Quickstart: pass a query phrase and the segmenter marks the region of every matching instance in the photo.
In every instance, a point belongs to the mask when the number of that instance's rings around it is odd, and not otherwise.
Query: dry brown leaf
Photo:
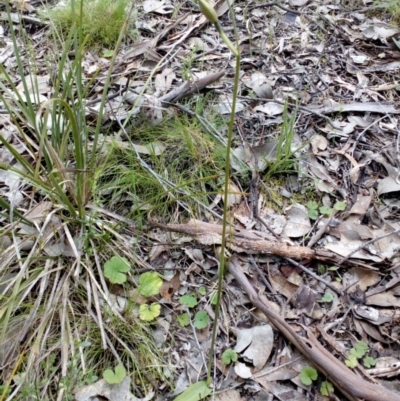
[[[253,363],[254,367],[254,373],[262,369],[266,363],[272,350],[274,339],[273,331],[270,325],[266,324],[261,326],[256,326],[252,328],[239,330],[232,328],[231,329],[237,338],[237,343],[234,350],[244,358]],[[236,368],[235,370],[237,374]]]
[[[160,289],[160,295],[164,298],[170,303],[172,302],[171,297],[180,287],[181,283],[180,278],[180,273],[181,272],[177,271],[170,281],[164,281]]]

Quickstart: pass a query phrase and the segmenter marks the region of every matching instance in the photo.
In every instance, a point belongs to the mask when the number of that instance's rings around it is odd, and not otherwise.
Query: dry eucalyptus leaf
[[[283,113],[284,107],[283,105],[275,103],[276,102],[268,102],[263,105],[256,106],[253,110],[262,112],[270,116],[278,115]]]
[[[167,5],[166,6],[165,1],[151,0],[145,0],[142,5],[145,12],[146,13],[154,12],[156,13],[163,14],[167,14],[173,12],[174,7],[171,5]]]
[[[74,392],[76,401],[91,401],[95,399],[99,399],[101,397],[105,398],[109,401],[150,401],[155,395],[154,391],[149,392],[144,398],[138,398],[133,395],[130,391],[130,385],[131,385],[129,377],[125,376],[121,383],[115,384],[108,384],[103,378],[94,383],[78,388],[74,389]]]
[[[244,379],[251,378],[252,376],[252,372],[249,366],[241,362],[236,362],[234,368],[235,373],[240,377]]]
[[[378,195],[380,195],[392,192],[396,192],[400,191],[400,183],[397,183],[396,179],[390,176],[389,176],[379,181],[378,186]]]
[[[311,230],[311,225],[307,210],[303,205],[299,204],[295,204],[290,206],[285,210],[287,218],[287,222],[283,231],[284,235],[295,238],[303,236],[307,234]]]
[[[293,7],[301,7],[307,4],[309,0],[289,0],[289,5]]]
[[[312,146],[313,152],[314,153],[319,153],[319,151],[322,151],[327,149],[328,143],[327,139],[323,136],[319,135],[315,135],[310,141]]]
[[[262,326],[256,326],[252,328],[240,330],[232,329],[232,330],[237,337],[237,343],[234,350],[242,355],[241,356],[250,360],[253,364],[255,368],[255,372],[261,370],[266,363],[272,350],[274,335],[271,326],[266,324]]]
[[[172,82],[176,77],[174,70],[170,68],[165,68],[161,73],[156,75],[154,84],[157,91],[161,93],[165,93],[166,92],[171,88]]]

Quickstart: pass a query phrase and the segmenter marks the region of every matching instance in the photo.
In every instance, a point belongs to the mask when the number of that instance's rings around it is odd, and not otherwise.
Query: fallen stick
[[[367,401],[400,401],[400,395],[393,392],[380,385],[373,384],[364,380],[358,376],[344,364],[327,351],[319,342],[309,328],[301,325],[307,334],[308,339],[298,335],[290,325],[279,315],[268,307],[263,303],[243,272],[235,254],[229,264],[229,271],[245,291],[253,305],[262,311],[279,332],[289,341],[323,374],[327,377],[329,381],[351,401],[359,401],[359,399],[363,399]]]
[[[300,260],[313,260],[315,259],[323,261],[337,262],[341,259],[333,252],[321,249],[314,250],[310,248],[287,243],[283,241],[279,242],[273,237],[267,233],[250,230],[237,230],[231,227],[228,231],[227,236],[227,247],[237,252],[241,252],[249,254],[273,254],[278,256]],[[149,221],[152,226],[189,235],[198,242],[204,245],[214,245],[222,243],[222,226],[217,224],[208,223],[197,220],[191,220],[185,224],[163,224],[153,221]]]

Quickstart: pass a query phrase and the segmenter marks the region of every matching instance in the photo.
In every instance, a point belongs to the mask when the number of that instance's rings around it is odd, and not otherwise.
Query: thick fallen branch
[[[268,307],[263,303],[243,272],[235,254],[229,265],[229,270],[247,294],[252,304],[262,311],[281,334],[289,341],[322,373],[327,377],[329,381],[351,401],[358,401],[360,398],[368,401],[400,401],[400,396],[379,385],[373,384],[364,380],[358,376],[344,364],[337,359],[324,348],[313,334],[309,328],[302,326],[307,334],[307,338],[298,335],[292,327],[279,315]]]
[[[336,254],[330,251],[320,249],[314,250],[310,248],[291,244],[283,241],[279,242],[272,236],[265,232],[260,232],[252,230],[236,230],[232,227],[228,232],[227,242],[226,245],[232,250],[249,254],[273,254],[278,256],[300,260],[311,260],[315,259],[323,261],[337,262],[341,259]],[[150,222],[152,226],[158,227],[166,230],[173,231],[188,235],[203,245],[216,245],[222,243],[222,226],[197,220],[191,220],[185,224],[163,224],[153,221]]]

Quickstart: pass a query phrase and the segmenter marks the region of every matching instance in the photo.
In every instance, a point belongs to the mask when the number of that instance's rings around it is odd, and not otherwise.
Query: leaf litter
[[[250,17],[240,1],[235,6],[242,60],[240,100],[235,111],[238,134],[235,140],[233,167],[240,174],[245,166],[252,171],[252,182],[259,182],[254,189],[244,174],[232,176],[229,201],[232,229],[228,243],[230,255],[240,255],[240,265],[261,300],[287,320],[300,337],[307,338],[308,329],[330,353],[341,352],[343,364],[356,339],[364,341],[373,352],[376,366],[354,367],[373,383],[377,377],[384,388],[393,391],[393,378],[400,374],[399,325],[399,260],[400,238],[398,195],[400,191],[399,114],[400,51],[394,39],[400,29],[387,23],[383,15],[372,16],[357,6],[338,5],[334,2],[312,3],[302,0],[283,2],[289,10],[249,1]],[[172,2],[149,0],[141,3],[137,17],[138,41],[127,45],[117,56],[115,71],[120,80],[110,87],[104,125],[136,118],[160,125],[170,114],[175,104],[210,91],[215,91],[208,107],[223,116],[231,111],[232,66],[227,50],[196,7],[174,13]],[[151,260],[148,243],[138,241],[143,260],[137,259],[139,265],[172,269],[171,281],[154,277],[148,282],[151,305],[144,299],[141,306],[148,320],[155,320],[158,314],[169,322],[161,347],[170,364],[165,367],[173,386],[198,400],[197,388],[208,395],[209,390],[202,381],[209,350],[211,303],[217,271],[218,246],[222,242],[220,220],[204,208],[203,215],[182,222],[177,212],[166,222],[149,219],[149,238],[157,250]],[[305,393],[326,399],[312,387],[300,383],[302,369],[313,362],[297,352],[295,339],[283,345],[281,329],[271,323],[252,302],[241,283],[230,274],[226,275],[216,352],[217,360],[229,346],[237,351],[239,358],[230,374],[218,363],[214,382],[215,390],[231,392],[230,385],[240,389],[231,397],[259,400],[265,390],[277,398],[306,399]],[[34,227],[19,225],[20,237],[42,236],[42,251],[52,257],[72,255],[75,245],[59,227],[61,223],[51,202],[37,203],[25,193],[30,186],[7,169],[1,169],[2,195],[36,222]],[[305,147],[293,171],[281,173],[280,182],[265,181],[264,173],[276,159],[277,135],[281,126],[285,101],[291,113],[296,112],[295,134]],[[15,81],[15,96],[26,102],[26,88],[35,104],[43,104],[52,96],[51,77],[38,73],[45,64],[43,48],[36,56],[36,75],[30,75],[31,86],[27,88],[18,83],[17,62],[10,49],[11,39],[6,33],[0,59]],[[165,383],[159,383],[157,395],[152,389],[145,397],[139,398],[130,393],[130,382],[126,376],[120,384],[122,395],[102,380],[76,391],[77,400],[99,395],[109,399],[163,399],[173,393]],[[89,119],[96,120],[101,92],[95,87],[103,84],[109,60],[87,53],[82,67],[87,78],[95,77],[95,86],[88,96],[86,110]],[[36,30],[45,24],[36,18],[36,7],[28,7],[23,15],[12,12],[16,24],[22,19],[35,44],[40,45]],[[143,144],[120,139],[117,129],[115,135],[120,147],[134,146],[139,154],[158,157],[166,151],[163,143]],[[11,143],[20,142],[19,133],[6,113],[1,115],[1,133]],[[215,8],[224,25],[229,26],[226,2],[218,1]],[[193,325],[179,326],[176,316],[189,308],[188,316]],[[126,279],[125,264],[112,273],[117,285]],[[0,150],[2,163],[16,166],[4,147]],[[220,212],[221,198],[216,197],[210,204],[211,209]],[[318,204],[311,220],[307,204],[310,199]],[[193,64],[184,75],[183,62],[191,57]],[[334,210],[335,202],[345,202],[346,210]],[[10,276],[2,275],[0,285],[7,285]],[[119,313],[126,313],[128,303],[123,303]],[[9,342],[14,333],[11,329],[4,339]],[[25,252],[33,244],[24,240]],[[159,304],[158,292],[167,303]],[[139,288],[147,277],[138,278]],[[335,388],[336,397],[340,397],[341,388]],[[201,285],[207,289],[204,295],[199,292]],[[13,350],[10,360],[18,357]]]

